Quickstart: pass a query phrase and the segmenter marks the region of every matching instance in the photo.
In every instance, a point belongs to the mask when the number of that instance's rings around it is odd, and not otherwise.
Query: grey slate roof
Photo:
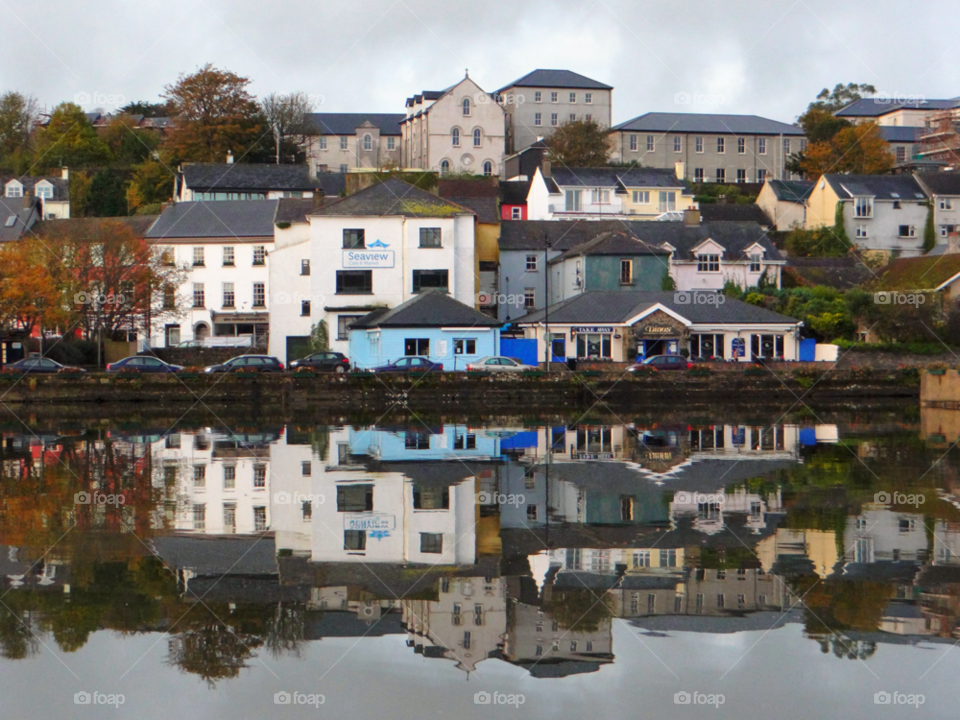
[[[275,222],[306,223],[309,221],[307,216],[316,208],[315,202],[313,198],[306,198],[302,199],[294,198],[284,198],[277,201],[278,205],[275,217]]]
[[[446,293],[437,289],[431,289],[420,293],[415,297],[391,309],[378,309],[353,322],[351,328],[370,328],[433,327],[449,326],[462,327],[501,327],[502,323],[456,300]]]
[[[917,100],[909,102],[892,102],[888,99],[880,97],[874,98],[862,98],[833,113],[838,117],[878,117],[904,108],[930,110],[952,109],[960,105],[960,99],[943,99]]]
[[[308,165],[286,164],[277,165],[273,164],[219,163],[194,163],[183,166],[182,172],[188,188],[199,191],[219,190],[225,191],[310,191],[318,187],[317,179],[311,178]]]
[[[25,208],[23,198],[12,198],[0,197],[0,242],[9,242],[19,240],[22,235],[33,227],[40,218],[37,198],[31,198],[29,208]],[[16,218],[8,228],[7,224],[11,216]]]
[[[623,323],[654,305],[659,304],[693,323],[734,323],[739,325],[777,323],[796,325],[798,320],[731,298],[726,298],[722,304],[678,304],[675,299],[682,293],[670,292],[647,292],[589,291],[549,307],[550,323],[571,324]],[[543,322],[544,312],[541,308],[513,321],[519,325]]]
[[[53,187],[53,200],[58,201],[69,200],[69,180],[65,180],[60,176],[28,176],[0,175],[0,186],[4,186],[12,180],[16,179],[23,185],[24,191],[36,196],[35,186],[39,182],[46,179]],[[2,189],[0,189],[0,195],[4,194]]]
[[[712,203],[700,203],[700,212],[702,220],[708,222],[754,222],[765,227],[771,226],[772,222],[763,209],[753,203],[749,204],[731,203],[724,204]]]
[[[318,173],[316,176],[320,186],[325,195],[335,197],[345,193],[346,185],[346,173],[330,172],[328,173]]]
[[[767,180],[770,186],[778,200],[796,203],[803,203],[809,196],[816,184],[812,181],[801,181]]]
[[[405,115],[401,113],[310,113],[305,116],[309,132],[322,135],[355,135],[358,127],[368,122],[379,129],[381,136],[393,135],[398,137],[401,133],[399,124],[405,119]]]
[[[889,143],[911,143],[918,142],[924,131],[922,127],[902,126],[892,126],[880,125],[878,128],[882,139]]]
[[[824,176],[841,199],[851,199],[857,196],[868,196],[883,200],[906,200],[921,201],[926,200],[927,195],[913,176],[909,175],[860,175],[828,174]]]
[[[157,221],[146,234],[146,239],[181,238],[247,237],[274,237],[274,222],[279,200],[248,200],[243,201],[189,202],[174,203],[167,206]]]
[[[537,69],[520,78],[506,85],[496,92],[501,92],[510,88],[519,87],[544,88],[592,89],[613,90],[612,86],[601,83],[574,72],[566,70]]]
[[[614,255],[621,256],[658,255],[669,256],[669,251],[661,247],[649,244],[635,237],[627,231],[621,230],[616,230],[601,234],[590,240],[566,251],[549,262],[553,263],[560,262],[570,257],[579,256],[591,256]]]
[[[175,535],[155,537],[150,541],[160,557],[167,563],[178,568],[189,568],[199,575],[274,575],[278,573],[275,543],[273,537],[259,536],[232,536],[228,537]]]
[[[525,205],[527,201],[527,197],[529,192],[531,181],[501,181],[499,185],[500,189],[501,204],[520,205]]]
[[[682,194],[691,196],[692,192],[685,181],[677,178],[675,171],[671,169],[639,167],[631,168],[604,167],[596,168],[580,168],[558,167],[552,170],[550,179],[558,186],[607,187],[616,187],[618,192],[625,193],[627,187],[646,186],[672,188],[683,188]]]
[[[950,171],[934,172],[919,172],[915,176],[922,186],[929,192],[936,195],[960,195],[960,172]]]
[[[446,198],[452,202],[476,212],[478,222],[488,224],[496,224],[500,222],[499,204],[497,198],[493,197],[458,197],[450,196]]]
[[[703,114],[650,112],[613,127],[610,131],[636,131],[688,133],[751,135],[772,135],[803,136],[803,131],[800,127],[753,115]]]
[[[451,217],[464,214],[474,214],[472,211],[457,204],[450,200],[443,199],[395,178],[390,178],[349,196],[330,203],[311,214],[316,215],[345,216],[376,216],[399,215],[410,217]]]

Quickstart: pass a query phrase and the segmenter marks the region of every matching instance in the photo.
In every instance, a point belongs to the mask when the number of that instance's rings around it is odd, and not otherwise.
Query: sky
[[[810,0],[671,2],[535,0],[276,0],[166,0],[161,3],[102,0],[92,3],[52,0],[39,5],[1,1],[6,33],[0,47],[0,91],[15,90],[33,95],[48,108],[68,99],[88,109],[112,110],[134,100],[157,101],[165,86],[209,63],[251,79],[250,91],[259,97],[274,92],[304,91],[317,112],[403,112],[405,98],[420,91],[445,88],[462,79],[465,69],[484,90],[495,90],[537,68],[565,68],[613,86],[613,121],[617,124],[649,111],[754,114],[792,123],[821,89],[842,82],[871,83],[887,97],[949,98],[960,95],[960,65],[952,61],[960,17],[946,0],[923,3]]]

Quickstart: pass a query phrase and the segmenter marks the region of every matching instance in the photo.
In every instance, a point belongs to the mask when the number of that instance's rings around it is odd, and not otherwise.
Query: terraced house
[[[331,172],[345,173],[355,169],[381,168],[387,166],[399,166],[401,161],[400,126],[406,115],[400,113],[312,113],[307,115],[307,133],[310,137],[307,147],[307,164],[315,174]]]

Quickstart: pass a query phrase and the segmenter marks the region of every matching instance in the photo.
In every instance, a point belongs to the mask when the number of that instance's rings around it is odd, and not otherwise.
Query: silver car
[[[540,369],[538,367],[524,364],[519,359],[502,356],[488,356],[469,363],[466,367],[467,371],[498,372],[514,372],[535,371]]]

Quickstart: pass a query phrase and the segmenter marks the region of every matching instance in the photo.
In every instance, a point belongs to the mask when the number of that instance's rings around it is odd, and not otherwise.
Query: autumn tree
[[[0,167],[19,173],[26,169],[24,166],[28,160],[29,152],[30,135],[38,119],[38,104],[35,98],[11,91],[0,95]]]
[[[0,250],[0,321],[6,327],[16,327],[30,334],[39,326],[50,328],[60,325],[66,321],[62,290],[65,269],[43,241],[32,235],[17,242],[6,244]]]
[[[560,125],[546,141],[548,148],[548,156],[551,161],[570,167],[593,167],[607,165],[609,150],[606,130],[593,120],[571,120]]]
[[[884,174],[891,170],[895,161],[888,144],[881,136],[877,123],[868,123],[858,123],[842,129],[828,140],[808,144],[806,150],[798,159],[799,170],[808,178],[815,178],[827,173],[872,174]]]
[[[260,103],[261,110],[273,135],[275,147],[276,163],[280,165],[286,152],[294,154],[301,150],[305,143],[305,134],[307,115],[310,110],[310,103],[306,93],[297,92],[289,94],[274,93],[267,96]]]
[[[85,167],[106,164],[110,159],[110,150],[98,136],[96,131],[81,108],[73,103],[62,103],[54,109],[46,126],[37,131],[34,156],[36,165],[39,169],[49,170],[64,166],[75,167]]]
[[[159,213],[159,204],[171,199],[173,191],[173,175],[168,167],[161,162],[153,159],[148,159],[136,167],[126,190],[126,196],[128,208],[131,213],[140,214],[147,212]]]
[[[173,113],[174,123],[163,144],[173,161],[212,162],[223,163],[229,150],[240,160],[262,147],[263,136],[269,132],[255,100],[247,91],[248,79],[207,64],[192,75],[181,75],[176,84],[166,86],[164,95]]]

